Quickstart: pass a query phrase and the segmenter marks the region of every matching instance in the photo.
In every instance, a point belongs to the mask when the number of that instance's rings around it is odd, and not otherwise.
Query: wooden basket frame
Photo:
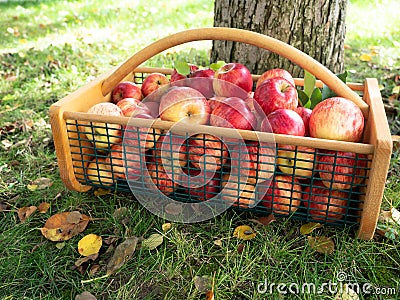
[[[372,238],[375,231],[379,213],[392,151],[392,140],[377,80],[373,78],[366,78],[363,84],[345,84],[324,66],[297,49],[271,37],[245,30],[229,28],[219,28],[213,27],[188,30],[171,35],[152,43],[129,58],[119,66],[65,97],[51,106],[49,112],[55,146],[61,178],[68,189],[82,192],[90,190],[91,186],[82,185],[77,179],[75,175],[66,123],[68,119],[103,122],[126,125],[130,118],[101,116],[84,113],[93,105],[102,102],[110,101],[110,95],[113,88],[122,80],[132,79],[134,73],[146,73],[161,72],[169,75],[173,71],[169,69],[138,67],[144,62],[163,51],[175,46],[193,41],[206,40],[226,40],[240,42],[256,46],[273,52],[292,61],[318,78],[317,85],[325,84],[333,90],[337,95],[350,99],[359,106],[365,117],[365,131],[362,143],[341,142],[321,139],[280,135],[274,134],[275,142],[291,145],[303,146],[340,151],[349,151],[372,155],[368,183],[363,201],[362,213],[357,237],[367,240]],[[240,131],[243,138],[252,140],[256,138],[268,140],[269,133],[256,133],[249,131]],[[157,121],[152,127],[163,129],[171,127],[171,122]],[[216,132],[229,136],[231,129],[215,128]],[[137,125],[151,125],[151,120],[136,119]],[[303,79],[295,79],[295,83],[300,86],[304,84]],[[363,95],[362,99],[355,91],[361,91]],[[131,120],[129,124],[134,125],[135,120]],[[254,75],[252,79],[256,80],[258,76]],[[213,126],[207,126],[208,131]],[[182,131],[188,131],[186,126]]]

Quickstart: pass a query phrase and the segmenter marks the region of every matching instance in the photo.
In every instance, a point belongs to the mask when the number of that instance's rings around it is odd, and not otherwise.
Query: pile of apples
[[[227,142],[236,139],[222,139],[210,134],[201,133],[186,137],[157,129],[139,128],[99,122],[85,130],[87,138],[94,144],[96,149],[105,151],[104,158],[97,158],[87,166],[87,177],[93,182],[111,186],[116,179],[135,180],[142,178],[146,179],[149,186],[168,196],[180,188],[193,197],[204,201],[213,198],[223,190],[222,198],[240,207],[252,207],[259,202],[274,213],[286,215],[295,211],[302,206],[307,209],[307,213],[315,220],[334,221],[342,218],[348,208],[349,194],[353,185],[361,183],[365,175],[366,157],[349,152],[341,152],[281,144],[271,146],[257,141],[238,141],[236,146],[227,146]],[[339,97],[333,97],[322,101],[312,110],[299,105],[297,90],[292,75],[284,69],[269,69],[255,80],[246,66],[239,63],[225,63],[217,69],[203,68],[190,64],[188,74],[182,75],[175,68],[170,77],[160,73],[149,74],[140,85],[129,81],[120,82],[111,93],[111,102],[98,103],[89,109],[88,113],[112,116],[120,116],[168,121],[185,125],[205,125],[296,136],[354,142],[361,141],[364,129],[364,118],[360,109],[350,100]]]

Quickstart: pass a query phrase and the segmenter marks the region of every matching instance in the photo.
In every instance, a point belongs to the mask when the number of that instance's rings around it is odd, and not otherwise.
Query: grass
[[[345,272],[349,283],[369,284],[381,288],[399,287],[400,250],[396,241],[376,236],[370,241],[356,240],[354,228],[339,228],[326,226],[313,232],[311,236],[329,236],[334,240],[336,248],[332,255],[317,254],[307,243],[307,238],[298,232],[302,222],[289,219],[279,219],[268,226],[257,226],[248,219],[258,217],[249,213],[227,212],[212,220],[196,224],[176,224],[165,234],[161,228],[164,220],[151,214],[134,200],[131,195],[116,193],[96,196],[93,192],[78,193],[67,190],[60,179],[48,119],[48,109],[50,105],[122,61],[151,42],[170,33],[189,28],[212,26],[213,0],[177,1],[169,5],[150,0],[145,2],[139,1],[15,1],[0,3],[2,43],[0,58],[0,134],[2,143],[0,157],[0,204],[6,204],[6,210],[0,212],[0,299],[74,299],[77,294],[88,291],[100,299],[200,299],[205,297],[194,286],[194,276],[215,276],[215,299],[239,299],[282,298],[274,287],[273,297],[257,293],[257,285],[265,283],[313,283],[318,286],[330,281],[338,283],[337,272]],[[399,41],[399,20],[394,14],[397,3],[393,0],[366,2],[353,0],[349,5],[347,43],[352,48],[346,50],[346,64],[352,81],[360,81],[367,76],[378,78],[384,87],[383,95],[389,97],[395,81],[388,75],[398,72]],[[95,218],[84,232],[57,248],[56,244],[45,239],[39,231],[49,216],[56,212],[78,210]],[[113,276],[102,278],[112,248],[129,236],[147,236],[158,232],[164,234],[164,243],[154,251],[138,249],[131,259]],[[106,238],[116,238],[112,244],[104,244],[96,261],[86,264],[82,274],[72,267],[79,256],[76,245],[83,234],[94,233]],[[181,57],[206,65],[210,43],[204,42],[172,49],[152,59],[147,64],[157,66],[170,66],[173,60]],[[400,206],[398,163],[394,156],[383,205]],[[16,211],[20,207],[39,204],[44,201],[51,203],[51,209],[45,214],[35,213],[25,222],[19,221]],[[259,232],[252,241],[241,242],[232,236],[234,228],[242,224],[252,225]],[[26,186],[33,180],[40,177],[51,178],[53,186],[42,190],[30,191]],[[326,291],[321,295],[293,295],[287,299],[333,299],[334,295]],[[128,207],[128,217],[124,225],[112,214],[120,207]],[[371,52],[371,46],[381,46],[370,62],[360,62],[359,55]],[[369,15],[377,3],[382,8],[381,19]],[[90,269],[97,263],[101,268],[98,273],[90,276]],[[245,250],[240,254],[237,250],[242,242]],[[369,299],[390,299],[376,295]],[[214,243],[221,239],[221,246]],[[369,298],[361,293],[360,298]],[[394,120],[392,130],[396,130]]]

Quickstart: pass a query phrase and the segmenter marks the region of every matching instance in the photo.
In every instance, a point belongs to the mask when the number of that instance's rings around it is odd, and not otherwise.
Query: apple
[[[304,189],[302,200],[303,204],[306,208],[308,213],[313,220],[328,222],[333,222],[339,220],[343,218],[345,213],[348,206],[348,198],[349,194],[343,191],[335,190],[330,189],[324,186],[322,182],[314,180],[314,183],[312,187],[308,186]]]
[[[128,124],[124,129],[124,144],[137,146],[137,151],[141,153],[149,149],[153,148],[155,144],[161,135],[161,130],[157,128],[150,128],[144,127],[140,128],[133,126]],[[133,116],[136,118],[151,119],[155,120],[152,115],[142,113],[144,114],[140,114]],[[140,140],[140,147],[136,145],[139,145]]]
[[[133,98],[138,100],[142,100],[143,96],[141,91],[141,87],[132,82],[128,81],[123,81],[125,82],[121,82],[113,89],[112,94],[112,101],[115,105],[116,104],[121,100],[127,98]]]
[[[309,120],[311,116],[312,111],[311,109],[300,106],[298,107],[297,107],[295,111],[300,115],[303,120],[305,128],[305,136],[310,136],[309,125]]]
[[[208,123],[210,114],[210,107],[206,98],[198,91],[189,87],[185,87],[173,86],[161,97],[159,111],[160,118],[166,121],[179,122],[183,122],[186,124],[195,124],[202,125]]]
[[[252,75],[247,67],[239,63],[227,63],[219,68],[219,69],[215,71],[215,78],[220,80],[215,80],[213,85],[217,96],[225,96],[229,97],[236,96],[240,96],[233,94],[226,94],[226,85],[223,84],[223,81],[226,81],[239,87],[246,93],[252,92],[253,84]]]
[[[293,175],[303,177],[311,177],[313,174],[314,165],[314,161],[316,161],[316,149],[304,146],[279,145],[277,160],[277,164],[280,170],[284,173],[289,175]]]
[[[257,124],[257,120],[255,115],[245,101],[239,98],[235,97],[230,97],[224,99],[215,105],[211,113],[210,120],[210,125],[220,127],[234,128],[238,129],[251,130],[255,129]]]
[[[233,148],[230,152],[231,160],[231,171],[232,175],[239,177],[243,180],[253,184],[269,180],[273,176],[275,168],[275,144],[262,142],[250,141],[246,144],[242,143]]]
[[[310,136],[317,138],[353,142],[359,142],[362,138],[364,127],[364,117],[359,107],[350,100],[340,97],[332,97],[322,101],[315,106],[312,112],[309,123],[310,132]]]
[[[157,118],[159,115],[159,102],[153,101],[146,101],[146,100],[142,102],[149,110],[151,115],[155,118]]]
[[[251,208],[255,206],[257,202],[257,197],[256,186],[250,183],[240,181],[237,176],[227,173],[223,175],[223,176],[221,185],[222,189],[220,194],[222,199],[226,205],[231,205],[235,207],[246,208]]]
[[[190,73],[187,75],[185,75],[178,73],[178,71],[174,68],[171,75],[171,83],[183,80],[188,78],[191,77],[192,74],[200,68],[197,65],[193,64],[188,64],[189,66]],[[183,83],[182,81],[183,85],[181,86],[184,86],[184,81]]]
[[[205,171],[205,175],[200,169],[189,168],[182,176],[181,181],[184,188],[186,189],[188,194],[202,201],[205,201],[215,197],[220,193],[221,185],[220,174],[207,171]]]
[[[208,100],[210,107],[211,111],[214,110],[215,107],[221,102],[228,97],[216,96],[212,96],[214,97],[208,98]]]
[[[84,126],[82,126],[85,134],[88,140],[94,144],[95,148],[103,149],[107,149],[113,144],[118,144],[121,140],[121,125],[117,124],[104,123],[100,122],[93,122],[91,127],[90,122],[83,122]],[[122,110],[115,104],[108,102],[103,102],[94,105],[86,112],[89,114],[93,114],[111,116],[123,116]]]
[[[278,134],[282,134],[300,136],[304,136],[305,132],[305,128],[304,123],[302,119],[299,114],[292,110],[288,109],[278,109],[269,114],[266,119],[263,120],[261,126],[261,131],[268,132],[272,129],[273,133]]]
[[[126,145],[116,144],[111,147],[109,154],[105,159],[105,163],[111,167],[112,173],[116,178],[132,180],[138,180],[142,175],[142,171],[144,167],[145,163],[144,158],[140,156],[139,152],[137,148],[131,145]]]
[[[263,83],[256,88],[254,94],[254,98],[260,106],[266,115],[268,115],[274,111],[278,109],[286,109],[295,110],[298,105],[298,97],[296,88],[288,81],[281,77],[274,77],[264,81]]]
[[[148,107],[142,102],[134,98],[125,98],[121,100],[116,104],[122,111],[125,117],[129,117],[134,116],[138,114],[149,114],[151,113]]]
[[[86,171],[87,179],[91,181],[92,183],[105,186],[110,186],[114,184],[113,175],[110,169],[110,164],[106,163],[104,158],[97,158],[95,157],[88,165]]]
[[[190,137],[188,141],[188,158],[190,162],[194,167],[198,169],[217,170],[224,166],[229,158],[227,146],[218,138],[214,136],[207,134],[197,134],[197,135]]]
[[[300,205],[302,196],[301,191],[301,186],[299,182],[296,178],[292,178],[292,176],[282,175],[276,175],[272,181],[267,192],[262,199],[261,204],[271,210],[275,213],[286,215],[296,211]]]
[[[294,86],[295,86],[295,83],[293,78],[291,74],[286,70],[278,68],[274,68],[276,69],[272,69],[268,70],[261,74],[261,75],[258,79],[256,84],[256,88],[262,84],[265,80],[276,77],[281,77],[285,79],[289,82]]]
[[[198,69],[200,70],[196,70],[193,74],[191,74],[189,82],[189,86],[201,92],[207,99],[213,97],[214,95],[213,80],[215,73],[215,71],[211,69]]]
[[[183,168],[187,163],[187,152],[188,154],[186,143],[184,137],[176,134],[174,134],[169,131],[158,139],[155,145],[154,154],[154,159],[160,163],[168,171],[172,171],[172,169],[174,173],[181,173]]]
[[[150,177],[146,179],[149,188],[154,190],[155,189],[166,195],[172,194],[179,186],[181,174],[175,171],[172,175],[169,171],[168,174],[165,169],[161,163],[157,161],[147,163],[147,169]]]
[[[152,93],[157,90],[161,87],[169,83],[169,79],[164,74],[155,72],[157,73],[152,73],[147,76],[142,82],[141,91],[144,97],[148,96]]]
[[[350,189],[352,185],[356,185],[362,183],[366,174],[367,161],[365,155],[353,153],[354,152],[346,152],[326,150],[319,150],[317,160],[318,164],[316,170],[318,172],[323,184],[328,188],[337,189]]]

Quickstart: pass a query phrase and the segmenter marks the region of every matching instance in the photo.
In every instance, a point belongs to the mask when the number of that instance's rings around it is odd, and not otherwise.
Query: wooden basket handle
[[[214,27],[210,28],[203,28],[186,30],[160,39],[144,48],[122,63],[102,84],[102,92],[105,97],[123,78],[144,62],[163,51],[178,45],[194,41],[207,40],[225,40],[245,43],[259,47],[275,53],[291,61],[300,67],[312,74],[323,82],[338,95],[352,101],[360,107],[365,117],[368,117],[368,105],[353,91],[326,67],[301,51],[281,41],[265,35],[246,30],[240,29],[221,27]]]

